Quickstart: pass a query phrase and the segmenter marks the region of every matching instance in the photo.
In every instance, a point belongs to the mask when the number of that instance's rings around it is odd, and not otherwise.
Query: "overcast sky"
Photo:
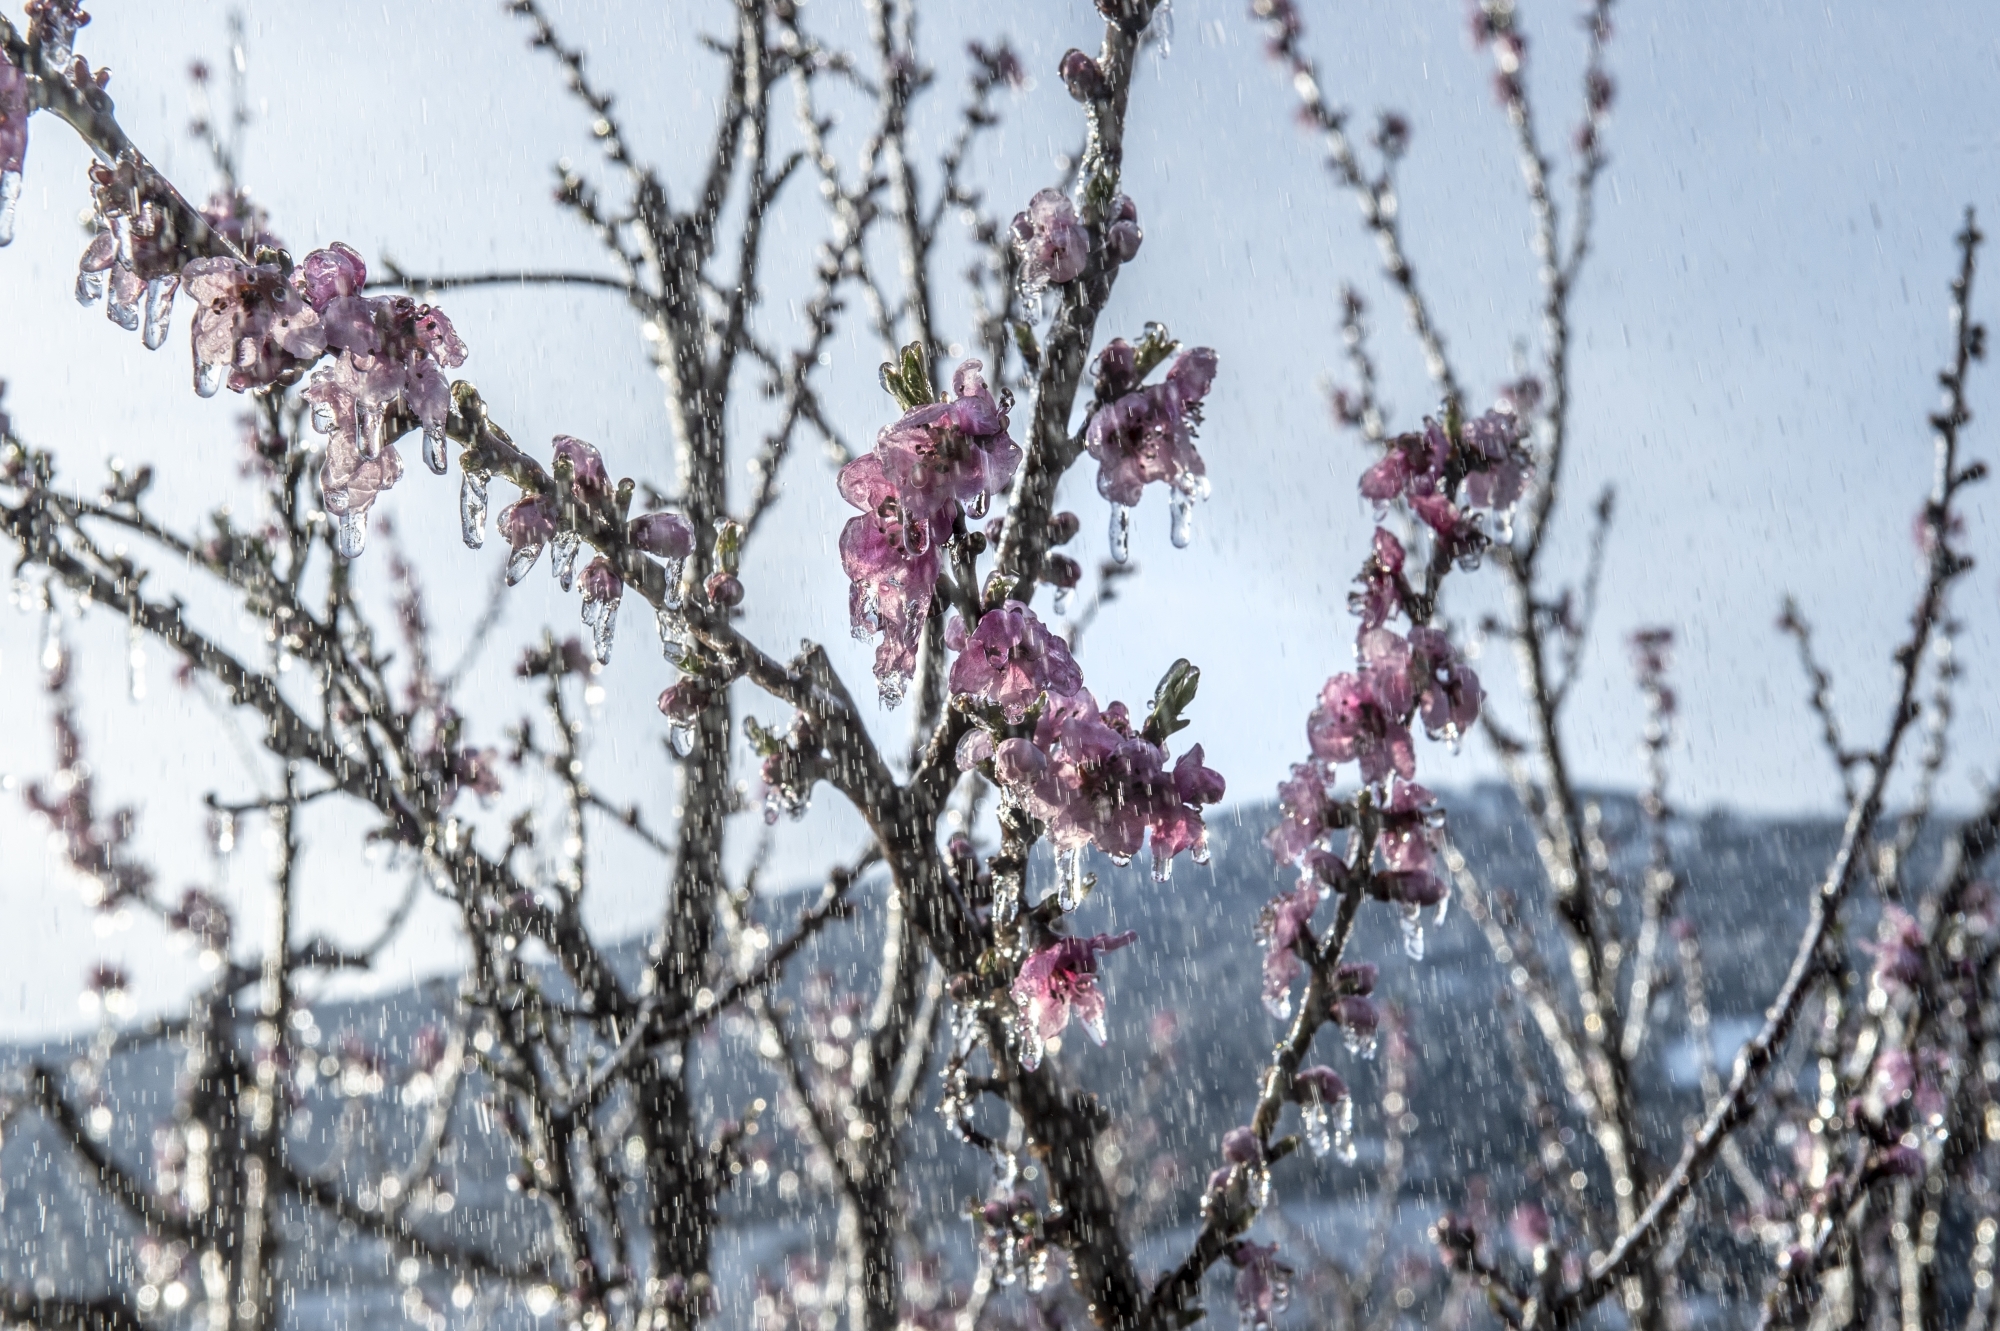
[[[1636,625],[1676,628],[1684,724],[1673,779],[1684,805],[1826,811],[1836,795],[1774,614],[1788,591],[1818,625],[1852,733],[1877,734],[1889,696],[1888,637],[1905,621],[1918,577],[1909,531],[1932,465],[1925,424],[1949,341],[1945,291],[1961,209],[1970,202],[2000,226],[2000,11],[1964,3],[1626,3],[1610,59],[1619,87],[1593,261],[1576,303],[1576,465],[1556,567],[1573,573],[1586,501],[1606,482],[1619,488],[1599,636],[1572,708],[1578,772],[1590,783],[1630,785],[1641,717],[1620,644]],[[1262,800],[1304,748],[1303,721],[1319,682],[1350,659],[1345,588],[1364,550],[1370,519],[1353,488],[1364,450],[1330,425],[1320,384],[1338,366],[1337,293],[1349,281],[1369,294],[1394,422],[1414,425],[1432,397],[1350,200],[1333,188],[1238,0],[1176,0],[1171,55],[1146,57],[1134,95],[1124,185],[1141,206],[1147,245],[1120,281],[1103,337],[1158,319],[1222,359],[1201,442],[1215,488],[1191,550],[1171,549],[1161,495],[1138,511],[1133,554],[1145,572],[1086,640],[1082,664],[1097,695],[1141,702],[1172,658],[1192,656],[1205,673],[1193,731],[1240,800]],[[244,174],[296,254],[337,239],[423,272],[514,266],[607,268],[588,237],[547,201],[552,161],[598,164],[583,118],[517,24],[484,0],[379,7],[279,0],[255,6],[246,50],[254,109]],[[1507,131],[1458,3],[1306,3],[1310,43],[1339,102],[1404,111],[1415,130],[1401,195],[1409,245],[1463,380],[1482,399],[1538,348],[1527,214]],[[89,486],[114,455],[158,464],[157,510],[183,522],[236,494],[235,401],[191,394],[183,313],[168,349],[154,354],[71,300],[86,154],[62,125],[35,121],[17,242],[0,255],[0,369],[17,429]],[[444,301],[472,353],[463,371],[531,447],[562,431],[594,441],[616,474],[672,479],[662,393],[629,310],[598,291],[455,293]],[[240,741],[170,680],[156,648],[145,701],[124,699],[122,627],[94,622],[73,635],[95,688],[85,711],[102,799],[141,807],[141,844],[170,888],[210,879],[197,798],[250,790]],[[173,994],[189,968],[145,923],[101,936],[13,791],[0,792],[0,900],[13,910],[0,1034],[74,1025],[76,978],[99,955],[133,965],[149,1003]],[[965,39],[1009,33],[1034,76],[975,165],[1005,212],[1057,177],[1080,120],[1052,71],[1066,46],[1095,44],[1095,14],[1076,0],[1008,6],[931,5],[919,38],[941,77],[918,122],[920,139],[940,140],[959,102]],[[591,3],[554,8],[679,198],[703,159],[720,73],[697,34],[721,28],[717,6]],[[98,0],[79,49],[111,69],[122,122],[190,194],[210,183],[204,156],[186,139],[188,61],[225,61],[225,5]],[[834,538],[847,513],[820,458],[806,452],[788,470],[779,521],[749,567],[751,630],[774,651],[817,639],[861,682],[867,653],[850,642]],[[1961,803],[2000,767],[1992,665],[2000,639],[2000,547],[1990,486],[1968,508],[1977,571],[1961,587],[1963,693],[1948,798]],[[607,788],[671,817],[652,696],[668,680],[642,617],[629,607],[595,742]],[[456,487],[416,469],[382,505],[409,535],[448,643],[477,616],[496,557],[457,544]],[[307,923],[357,936],[404,879],[351,850],[360,821],[319,821]],[[488,738],[535,703],[509,676],[516,649],[549,622],[571,632],[576,608],[538,575],[512,596],[499,643],[471,677],[468,707]],[[0,614],[0,771],[27,780],[50,766],[31,616]],[[1560,144],[1576,115],[1581,46],[1569,0],[1524,5],[1544,132]],[[844,431],[864,442],[891,414],[874,381],[880,351],[857,323],[835,346],[825,382]],[[803,190],[779,214],[765,334],[782,345],[797,335],[789,296],[825,225]],[[608,926],[637,929],[657,913],[663,871],[614,835],[593,911]],[[778,876],[801,879],[854,844],[853,822],[823,809],[779,841]],[[394,981],[451,964],[450,917],[433,905],[384,971]],[[1489,752],[1425,752],[1425,773],[1446,788],[1494,775]],[[856,2],[812,0],[807,22],[839,43],[866,39]],[[1081,471],[1066,489],[1092,558],[1103,549],[1104,508]],[[226,874],[254,927],[258,856],[254,830]],[[942,292],[949,337],[969,341],[968,305],[954,287]],[[1512,663],[1492,654],[1479,664],[1504,709]],[[1461,580],[1457,613],[1475,614],[1491,576]],[[1994,456],[1984,419],[1968,435],[1973,457]],[[2000,392],[1979,378],[1975,409]]]

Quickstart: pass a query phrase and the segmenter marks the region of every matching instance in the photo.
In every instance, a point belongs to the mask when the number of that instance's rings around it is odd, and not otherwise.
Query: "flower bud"
[[[742,584],[735,575],[724,572],[717,572],[709,576],[704,585],[707,596],[714,604],[724,607],[732,607],[742,603],[744,592]]]
[[[1062,58],[1059,64],[1059,74],[1070,95],[1079,102],[1088,102],[1104,98],[1109,92],[1109,85],[1098,62],[1081,50],[1072,48]]]

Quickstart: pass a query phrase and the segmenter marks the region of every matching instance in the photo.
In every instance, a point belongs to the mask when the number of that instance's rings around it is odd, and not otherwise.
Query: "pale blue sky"
[[[1674,778],[1686,803],[1825,810],[1837,790],[1813,739],[1795,666],[1771,623],[1787,590],[1819,625],[1851,728],[1872,735],[1888,699],[1887,636],[1903,622],[1917,575],[1907,531],[1930,474],[1926,416],[1947,345],[1944,294],[1961,207],[1972,202],[2000,229],[2000,12],[1978,4],[1627,3],[1610,60],[1619,85],[1594,261],[1577,302],[1577,466],[1571,515],[1608,479],[1621,488],[1599,642],[1573,706],[1578,769],[1587,781],[1630,784],[1639,716],[1619,640],[1640,623],[1677,626],[1685,723]],[[1363,450],[1329,425],[1318,383],[1338,362],[1336,296],[1343,281],[1379,294],[1374,248],[1327,177],[1237,0],[1176,0],[1172,56],[1148,59],[1134,95],[1125,185],[1141,206],[1147,246],[1120,282],[1105,335],[1157,319],[1222,356],[1201,443],[1216,487],[1191,550],[1171,550],[1158,495],[1136,515],[1137,581],[1087,641],[1082,662],[1098,696],[1140,700],[1178,654],[1204,666],[1194,730],[1238,799],[1265,799],[1302,744],[1314,689],[1349,658],[1345,587],[1363,551],[1369,520],[1353,489]],[[296,251],[339,239],[417,269],[603,265],[586,236],[546,201],[551,161],[597,162],[580,114],[496,3],[453,0],[412,9],[280,0],[255,7],[248,53],[257,108],[245,174]],[[1400,108],[1415,127],[1402,193],[1409,243],[1465,382],[1489,394],[1536,326],[1527,215],[1507,133],[1456,1],[1303,4],[1331,94],[1361,112]],[[236,491],[235,403],[189,392],[185,332],[154,355],[69,299],[85,154],[59,124],[36,121],[17,243],[0,255],[0,373],[20,432],[65,450],[69,476],[88,483],[113,454],[160,464],[159,509],[183,519]],[[456,294],[444,301],[473,353],[464,370],[524,442],[568,431],[599,443],[616,472],[667,478],[666,417],[632,316],[609,295],[503,291]],[[142,838],[172,886],[202,878],[197,794],[245,790],[239,759],[206,710],[171,687],[156,649],[150,699],[136,706],[104,687],[88,709],[104,797],[142,804]],[[937,135],[957,105],[964,38],[1010,31],[1035,77],[977,166],[1008,211],[1052,179],[1079,119],[1052,72],[1064,47],[1094,42],[1091,7],[1073,0],[930,7],[921,37],[943,80],[919,126]],[[682,189],[703,154],[717,69],[694,40],[716,5],[572,3],[556,11],[619,101],[636,143]],[[95,955],[123,956],[161,997],[179,970],[143,925],[101,940],[11,792],[0,793],[0,896],[20,922],[0,990],[0,1031],[72,1023],[74,978]],[[109,67],[125,125],[185,187],[205,187],[206,164],[184,137],[187,61],[222,62],[225,5],[99,0],[79,48]],[[847,512],[810,453],[792,463],[779,522],[749,571],[752,630],[776,650],[807,636],[829,643],[859,682],[867,656],[849,642],[834,537]],[[1962,587],[1962,722],[1950,797],[2000,769],[1991,667],[2000,643],[1994,499],[1979,492],[1969,513],[1979,569]],[[650,700],[667,678],[641,618],[628,610],[598,746],[620,794],[667,806]],[[446,634],[471,622],[495,558],[457,545],[454,489],[417,469],[386,502],[421,554]],[[0,617],[0,771],[30,777],[48,765],[28,617]],[[1545,131],[1559,139],[1575,115],[1579,45],[1570,0],[1524,4]],[[534,703],[508,677],[514,647],[547,620],[569,631],[575,611],[538,576],[514,596],[502,649],[472,681],[487,734]],[[315,920],[361,919],[397,882],[345,851],[347,823],[320,824]],[[834,350],[828,391],[848,436],[865,440],[888,414],[873,379],[879,352],[857,324]],[[1431,398],[1392,301],[1376,299],[1376,340],[1397,422],[1414,423]],[[793,336],[782,283],[806,261],[822,226],[803,195],[774,222],[781,256],[763,326],[781,344]],[[638,925],[656,911],[658,868],[620,850],[595,904],[606,923]],[[800,875],[852,843],[848,822],[818,813],[780,845],[783,870]],[[1425,772],[1446,787],[1493,774],[1476,743],[1462,756],[1427,750]],[[389,965],[392,980],[448,963],[445,918]],[[103,623],[78,635],[93,675],[115,681],[123,632]],[[849,42],[865,36],[854,0],[813,0],[807,21]],[[1093,555],[1102,548],[1103,507],[1080,472],[1067,491]],[[1505,708],[1512,663],[1491,656],[1480,667]],[[969,332],[962,293],[945,289],[951,336]],[[1973,457],[1994,456],[1984,411],[1968,437]],[[233,871],[239,891],[255,884],[254,841]],[[1974,408],[2000,400],[2000,384],[1980,378]],[[1463,581],[1468,614],[1492,577]]]

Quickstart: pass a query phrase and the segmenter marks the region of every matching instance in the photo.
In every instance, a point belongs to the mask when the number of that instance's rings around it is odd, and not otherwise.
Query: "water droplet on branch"
[[[18,210],[18,202],[22,191],[23,177],[20,171],[0,172],[0,248],[12,243],[15,232]]]
[[[142,335],[143,345],[149,350],[157,350],[166,341],[171,325],[171,317],[179,282],[179,275],[167,275],[155,278],[147,284]]]
[[[423,428],[423,455],[425,463],[433,473],[440,476],[446,473],[448,466],[446,447],[446,435],[441,425],[433,427],[427,423]]]
[[[367,538],[368,522],[366,510],[358,510],[339,515],[336,532],[336,546],[339,554],[344,558],[350,560],[358,558],[364,550]]]
[[[557,531],[551,541],[552,574],[565,592],[572,588],[575,563],[580,549],[580,538],[574,531]]]
[[[1193,524],[1194,498],[1181,488],[1170,488],[1169,498],[1170,516],[1170,539],[1175,548],[1187,548],[1193,539]]]
[[[1115,504],[1111,507],[1109,525],[1109,548],[1112,559],[1121,566],[1128,562],[1130,553],[1130,507]]]

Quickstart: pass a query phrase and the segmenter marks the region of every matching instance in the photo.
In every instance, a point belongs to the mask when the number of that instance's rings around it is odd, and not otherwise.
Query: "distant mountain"
[[[1136,929],[1140,943],[1106,958],[1101,971],[1110,1002],[1110,1042],[1098,1050],[1073,1033],[1055,1059],[1126,1118],[1117,1140],[1177,1162],[1130,1185],[1146,1206],[1140,1253],[1157,1267],[1177,1259],[1221,1133],[1244,1119],[1280,1025],[1259,1006],[1261,950],[1252,937],[1262,905],[1290,883],[1261,843],[1274,811],[1252,805],[1212,817],[1213,860],[1156,884],[1142,866],[1093,865],[1100,885],[1075,922],[1080,931]],[[1456,908],[1439,924],[1426,912],[1424,959],[1411,960],[1394,910],[1366,907],[1348,956],[1381,966],[1377,999],[1397,1011],[1413,1055],[1403,1127],[1409,1133],[1391,1249],[1414,1246],[1438,1211],[1487,1198],[1500,1224],[1540,1146],[1525,1111],[1510,1051],[1504,977],[1480,931]],[[1673,848],[1688,885],[1682,911],[1697,924],[1705,952],[1716,1059],[1724,1072],[1780,981],[1840,829],[1832,821],[1748,819],[1720,813],[1674,824]],[[448,1018],[455,985],[437,981],[361,1001],[322,1004],[312,1010],[325,1076],[301,1101],[292,1145],[303,1165],[339,1176],[348,1195],[378,1204],[372,1182],[405,1161],[428,1112],[421,1090],[395,1073],[424,1030]],[[27,1113],[8,1124],[0,1158],[0,1279],[73,1294],[100,1290],[139,1261],[126,1219],[46,1125]],[[1314,1051],[1354,1088],[1358,1161],[1292,1159],[1274,1172],[1286,1212],[1330,1251],[1358,1252],[1384,1158],[1383,1060],[1362,1058],[1328,1030]],[[428,1231],[494,1252],[518,1256],[540,1242],[540,1211],[506,1186],[510,1161],[475,1085],[467,1087],[435,1175],[444,1194],[408,1211]],[[831,1244],[825,1202],[795,1144],[768,1130],[758,1142],[768,1155],[729,1202],[735,1224],[718,1246],[726,1325],[743,1325],[753,1274],[795,1247]],[[388,1324],[414,1305],[392,1253],[354,1230],[300,1214],[290,1218],[286,1280],[294,1326]],[[1451,834],[1488,889],[1515,893],[1557,970],[1564,956],[1547,912],[1533,837],[1505,790],[1483,786],[1447,799]],[[945,1131],[929,1096],[909,1132],[911,1230],[962,1268],[970,1262],[965,1205],[991,1185],[991,1167]],[[184,1052],[173,1042],[120,1058],[89,1103],[106,1111],[109,1152],[143,1174],[153,1125],[171,1112]],[[1676,991],[1637,1065],[1654,1156],[1675,1151],[1684,1120],[1700,1110],[1696,1058]],[[703,1115],[712,1122],[777,1091],[747,1019],[727,1018],[696,1046]],[[877,954],[871,930],[838,924],[804,949],[780,995],[794,998],[809,977],[869,993]],[[1709,1189],[1689,1239],[1712,1246],[1714,1312],[1743,1297],[1741,1252]],[[1614,866],[1635,883],[1644,852],[1638,810],[1629,796],[1606,795],[1597,802]],[[417,1289],[452,1324],[472,1315],[526,1325],[532,1311],[478,1297],[463,1313],[450,1301],[451,1278],[422,1276]],[[83,1051],[72,1044],[3,1051],[5,1065],[72,1060]],[[645,940],[619,948],[619,966],[636,974]],[[1626,937],[1637,935],[1638,901],[1619,904]],[[1561,1085],[1531,1033],[1545,1087]],[[1857,898],[1852,929],[1866,927],[1874,906]],[[1935,836],[1918,847],[1918,871],[1936,858]],[[371,1083],[371,1053],[388,1056]]]

